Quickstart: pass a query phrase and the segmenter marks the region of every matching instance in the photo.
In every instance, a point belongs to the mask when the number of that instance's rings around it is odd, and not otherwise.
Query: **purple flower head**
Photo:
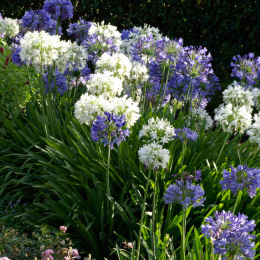
[[[89,80],[90,78],[91,71],[87,64],[85,66],[81,71],[81,75],[85,80]]]
[[[132,31],[133,33],[133,28],[128,29],[122,30],[121,35],[121,39],[123,40],[127,40],[129,37],[129,35]]]
[[[126,122],[125,117],[124,115],[115,115],[112,113],[104,112],[105,116],[106,117],[98,116],[97,118],[94,122],[91,129],[91,136],[93,140],[93,141],[103,143],[105,147],[107,145],[111,147],[112,150],[114,145],[115,144],[119,145],[124,140],[126,136],[129,136],[130,132],[128,128],[125,127]]]
[[[240,259],[244,259],[243,257],[247,257],[253,259],[255,255],[255,250],[253,250],[255,243],[251,241],[256,237],[250,234],[254,229],[255,225],[255,220],[247,220],[248,216],[238,213],[238,217],[229,211],[228,213],[224,211],[220,212],[215,211],[214,218],[210,217],[205,220],[206,225],[202,225],[201,230],[202,234],[207,237],[211,239],[214,245],[214,253],[221,255],[225,255],[225,257],[242,257]]]
[[[19,66],[24,65],[25,63],[21,61],[20,54],[20,46],[17,46],[16,48],[12,50],[12,59],[13,63]]]
[[[62,74],[57,71],[56,72],[55,79],[52,74],[49,76],[47,72],[44,76],[44,81],[47,93],[49,93],[50,89],[52,92],[55,88],[55,84],[56,86],[56,91],[62,95],[66,92],[67,92],[68,88],[68,81],[66,77]]]
[[[173,137],[178,138],[182,141],[196,141],[198,137],[198,134],[194,131],[193,131],[189,128],[183,127],[185,128],[181,128],[175,129],[175,131],[176,135]]]
[[[43,5],[43,9],[47,12],[51,14],[54,19],[56,20],[59,18],[60,20],[64,20],[71,19],[73,16],[73,6],[70,0],[46,0]]]
[[[69,35],[74,37],[77,43],[82,43],[88,36],[88,31],[91,25],[91,22],[88,22],[83,19],[79,18],[79,21],[76,23],[70,24],[68,30],[67,29],[68,35]]]
[[[57,21],[53,20],[51,16],[47,11],[43,10],[32,10],[30,11],[26,11],[24,16],[23,16],[21,25],[23,28],[23,30],[36,31],[41,31],[43,30],[53,35],[56,33]],[[58,28],[58,32],[60,35],[61,31],[61,27]]]
[[[253,53],[250,53],[242,57],[240,55],[234,56],[231,63],[232,71],[231,76],[239,78],[240,81],[245,84],[245,87],[251,87],[256,84],[259,83],[260,77],[260,57],[255,58]]]
[[[169,185],[164,196],[165,204],[174,203],[180,204],[185,208],[189,207],[190,206],[194,207],[203,206],[203,204],[205,200],[205,198],[203,198],[204,194],[204,192],[201,187],[200,185],[195,185],[190,181],[177,180],[175,184]]]
[[[176,70],[172,78],[170,78],[171,88],[173,93],[177,99],[188,96],[192,98],[199,98],[206,97],[210,96],[214,94],[216,90],[220,89],[218,79],[215,75],[213,71],[211,61],[212,59],[206,48],[201,47],[197,48],[191,46],[184,48],[184,52],[180,56],[178,62],[176,66]]]
[[[0,14],[0,21],[3,20],[3,17],[1,13]]]
[[[249,195],[252,199],[256,194],[256,190],[260,187],[260,169],[254,168],[248,168],[247,165],[238,165],[237,168],[230,166],[230,171],[224,170],[223,171],[223,180],[220,181],[223,190],[231,189],[229,190],[231,190],[233,194],[235,194],[240,190],[245,190]]]

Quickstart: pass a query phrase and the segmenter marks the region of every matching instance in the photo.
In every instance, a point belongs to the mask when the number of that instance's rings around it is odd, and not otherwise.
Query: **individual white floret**
[[[16,19],[9,18],[5,18],[0,20],[0,35],[4,35],[2,36],[11,38],[15,37],[19,32],[19,27],[18,20]]]
[[[115,53],[111,55],[107,54],[109,53],[105,53],[97,60],[96,65],[96,71],[101,72],[108,70],[114,73],[114,75],[122,79],[125,77],[129,77],[132,66],[132,64],[129,58],[123,54],[121,53]]]
[[[235,107],[230,103],[226,105],[222,104],[220,107],[215,110],[215,119],[217,123],[221,125],[224,131],[233,133],[234,132],[244,133],[250,126],[251,125],[252,117],[248,107],[244,106],[240,107]]]
[[[122,80],[117,77],[114,77],[110,71],[105,71],[102,73],[96,73],[91,75],[91,79],[87,82],[87,89],[90,94],[95,95],[101,95],[101,94],[106,97],[114,97],[121,94],[123,89],[122,82]]]
[[[245,89],[244,87],[235,81],[230,85],[229,85],[227,89],[223,91],[223,99],[225,104],[231,103],[234,106],[245,106],[249,108],[250,109],[254,104],[253,100],[253,96],[250,90]]]
[[[143,125],[143,126],[139,133],[139,137],[140,139],[144,137],[148,143],[153,142],[155,142],[154,141],[158,143],[165,144],[173,140],[173,136],[175,135],[174,127],[166,120],[158,118],[154,119],[155,118],[150,118],[147,125]]]
[[[249,136],[249,138],[250,142],[258,144],[259,148],[260,146],[260,112],[257,114],[255,114],[254,119],[255,122],[251,125],[247,132],[247,133]]]
[[[162,145],[155,143],[151,143],[143,146],[138,150],[139,159],[146,167],[150,167],[156,170],[160,169],[160,168],[164,169],[167,167],[170,157],[170,155],[169,150],[165,149],[163,149]]]

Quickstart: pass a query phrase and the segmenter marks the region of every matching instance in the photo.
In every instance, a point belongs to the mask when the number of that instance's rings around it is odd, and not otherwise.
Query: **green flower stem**
[[[182,260],[186,260],[186,247],[185,243],[186,235],[186,208],[183,207],[182,223],[182,235],[181,239],[182,243],[182,247],[181,256],[182,256],[181,258]]]
[[[108,151],[107,164],[106,179],[106,187],[107,203],[107,217],[109,217],[109,203],[110,191],[109,176],[110,163],[111,157],[111,149],[110,145],[109,145],[108,146]],[[110,144],[111,140],[111,136],[109,139],[109,143]]]
[[[29,84],[30,92],[32,100],[35,106],[34,94],[33,96],[33,94],[31,85],[31,81],[28,67],[26,64],[27,76]]]
[[[157,171],[155,171],[155,175],[154,188],[153,198],[152,215],[152,237],[153,253],[154,259],[156,259],[156,240],[155,236],[156,232],[155,223],[156,225],[155,221],[156,213],[156,203],[157,189],[158,175]]]
[[[229,133],[226,133],[226,134],[223,144],[219,153],[216,161],[216,166],[218,162],[222,153],[225,146],[229,137]]]
[[[170,67],[168,67],[167,75],[166,76],[165,87],[164,88],[162,97],[160,103],[159,110],[160,110],[165,96],[166,88],[169,78],[170,71]]]
[[[59,23],[60,20],[58,15],[57,20],[56,31],[56,35],[58,35],[58,30],[60,21]]]
[[[144,198],[143,201],[142,206],[141,210],[142,208],[141,214],[140,225],[138,237],[137,249],[137,253],[136,260],[139,260],[140,254],[141,238],[142,229],[144,216],[146,203],[148,189],[150,181],[151,174],[152,170],[150,169],[149,168],[148,175],[147,182],[146,182]]]
[[[241,196],[242,192],[240,189],[237,194],[235,203],[233,208],[233,212],[232,210],[233,214],[235,214],[236,209],[238,205],[238,201],[240,196]]]

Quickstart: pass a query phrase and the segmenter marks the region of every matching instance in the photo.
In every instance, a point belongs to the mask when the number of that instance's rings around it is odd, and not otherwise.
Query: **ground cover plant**
[[[120,32],[113,25],[80,20],[76,23],[69,24],[66,34],[72,38],[66,39],[61,24],[73,17],[73,6],[69,0],[45,0],[42,10],[28,10],[21,20],[0,17],[2,71],[0,98],[6,112],[1,119],[0,156],[1,165],[0,172],[2,183],[0,190],[0,220],[3,227],[0,234],[4,241],[1,245],[0,256],[12,259],[31,259],[35,257],[46,259],[76,259],[80,257],[88,259],[212,259],[253,259],[259,257],[260,173],[259,147],[260,143],[260,58],[251,53],[244,56],[235,56],[231,62],[233,83],[223,88],[212,68],[212,57],[205,47],[185,46],[182,39],[171,39],[161,34],[158,29],[147,25],[127,29]],[[62,247],[57,237],[66,233],[67,227],[78,251],[69,245]],[[215,98],[217,90],[223,96],[212,116],[207,111],[207,104]],[[31,231],[46,225],[51,231],[60,225],[59,235],[46,230],[40,235],[33,236]],[[14,105],[5,98],[11,93],[4,88],[5,84],[16,96]],[[16,91],[19,85],[25,88]],[[19,249],[14,251],[10,249],[14,246]]]

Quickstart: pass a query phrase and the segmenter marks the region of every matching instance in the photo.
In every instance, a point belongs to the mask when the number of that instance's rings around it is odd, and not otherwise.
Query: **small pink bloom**
[[[67,227],[65,226],[60,226],[59,229],[61,231],[65,233],[66,233],[67,229]]]

